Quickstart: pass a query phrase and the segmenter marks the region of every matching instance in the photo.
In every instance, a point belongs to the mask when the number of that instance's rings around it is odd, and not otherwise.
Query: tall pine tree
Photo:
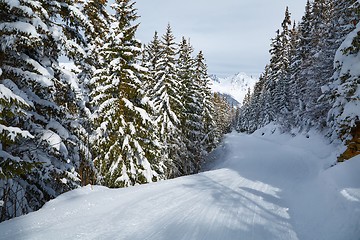
[[[181,83],[178,77],[178,73],[176,56],[178,49],[170,25],[168,25],[165,33],[162,37],[160,44],[160,56],[155,67],[156,68],[154,78],[155,83],[153,97],[154,105],[156,112],[156,121],[160,130],[160,140],[163,146],[163,156],[167,159],[166,164],[168,168],[167,177],[173,177],[182,175],[185,171],[183,168],[183,160],[185,156],[183,149],[186,149],[181,129],[181,115],[184,109],[181,97]]]
[[[2,114],[22,111],[19,115],[4,115],[0,117],[13,127],[21,129],[23,135],[10,145],[2,144],[6,151],[16,158],[12,160],[30,163],[36,163],[28,174],[16,174],[9,178],[0,181],[2,198],[7,200],[1,211],[1,221],[39,208],[47,201],[66,191],[78,186],[80,180],[76,171],[79,168],[82,142],[76,132],[80,127],[76,120],[77,110],[73,82],[59,65],[60,54],[70,54],[67,50],[71,47],[81,50],[81,46],[76,42],[82,42],[76,32],[76,23],[70,26],[66,23],[69,16],[75,16],[82,17],[77,12],[75,7],[69,3],[57,2],[51,3],[28,0],[16,2],[6,1],[1,1],[0,37],[2,46],[0,52],[2,74],[0,80],[5,89],[11,89],[13,102],[4,108]],[[2,163],[7,160],[1,158]],[[4,109],[13,109],[9,111]]]
[[[123,1],[119,0],[112,6],[116,13],[106,43],[100,51],[104,62],[104,68],[97,70],[92,82],[94,90],[92,94],[94,106],[98,106],[94,116],[94,121],[96,129],[93,143],[94,151],[98,153],[94,160],[100,174],[100,183],[110,187],[120,187],[155,181],[162,178],[164,171],[160,156],[160,149],[155,132],[156,128],[151,117],[146,110],[149,106],[147,97],[141,87],[144,69],[137,64],[142,51],[140,42],[134,38],[138,25],[131,24],[138,18],[133,3],[129,0]]]
[[[331,81],[324,89],[324,97],[331,105],[327,120],[334,138],[340,138],[347,145],[347,149],[339,158],[340,161],[346,160],[360,153],[360,74],[358,70],[360,69],[360,25],[357,24],[356,28],[348,34],[342,44],[339,48],[335,56],[335,72]],[[353,16],[352,20],[356,20],[356,15],[349,13],[350,8],[353,13],[360,13],[360,8],[359,3],[354,3],[351,5],[342,4],[342,8],[337,8],[337,10],[347,14],[344,16]],[[348,25],[353,24],[350,20],[349,22],[343,22],[341,28],[348,29],[354,27]]]

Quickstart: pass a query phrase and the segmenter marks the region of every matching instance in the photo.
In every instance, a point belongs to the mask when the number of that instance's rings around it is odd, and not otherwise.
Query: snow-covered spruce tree
[[[57,11],[51,15],[57,15],[60,20],[63,33],[61,41],[63,57],[67,58],[75,64],[77,70],[71,70],[62,67],[62,78],[66,80],[71,87],[72,91],[72,99],[71,115],[68,115],[72,133],[78,137],[77,145],[80,149],[80,159],[76,169],[82,186],[95,183],[97,174],[92,159],[90,141],[90,135],[93,128],[91,120],[91,111],[89,101],[90,90],[89,83],[94,73],[94,69],[99,68],[101,63],[99,53],[95,50],[104,43],[104,35],[108,32],[109,24],[109,17],[106,8],[107,0],[94,1],[96,0],[86,0],[82,1],[76,1],[71,5],[61,5],[61,9],[51,8]]]
[[[284,130],[289,130],[290,126],[289,125],[290,101],[289,85],[290,77],[289,69],[290,63],[290,53],[291,47],[290,43],[291,39],[290,33],[291,34],[290,28],[291,24],[290,13],[287,7],[285,11],[285,16],[283,21],[281,25],[280,41],[280,45],[277,50],[281,50],[278,52],[273,52],[274,62],[271,62],[273,75],[270,77],[273,77],[276,83],[273,96],[274,96],[274,106],[276,113],[276,120],[283,126]]]
[[[263,95],[264,85],[266,77],[266,72],[259,77],[259,81],[255,85],[253,91],[251,95],[250,88],[244,99],[242,107],[241,107],[236,128],[237,131],[251,133],[263,126],[262,121],[264,118],[264,112],[263,108],[266,106],[263,100]]]
[[[263,119],[263,113],[262,109],[265,104],[263,96],[264,85],[266,77],[266,70],[265,73],[259,77],[259,81],[255,84],[253,93],[251,97],[252,106],[251,111],[251,115],[252,119],[249,130],[250,132],[254,132],[257,129],[263,126],[261,119]]]
[[[272,40],[270,52],[271,56],[270,62],[266,76],[264,84],[263,96],[265,103],[263,110],[264,118],[262,119],[263,125],[265,125],[273,121],[276,121],[281,103],[280,95],[283,91],[282,90],[284,78],[286,76],[283,61],[283,51],[284,47],[282,43],[282,35],[278,29],[275,36]],[[247,104],[249,109],[251,102]]]
[[[349,145],[348,149],[339,159],[346,159],[354,155],[358,150],[358,117],[357,110],[348,110],[348,106],[357,104],[357,87],[359,83],[357,75],[349,65],[351,62],[355,66],[357,60],[357,44],[356,31],[339,47],[348,33],[353,30],[358,21],[358,4],[356,0],[343,1],[321,0],[316,0],[312,2],[308,1],[305,10],[305,14],[298,26],[294,26],[289,34],[288,49],[288,65],[284,63],[285,55],[283,34],[279,31],[277,35],[272,42],[272,59],[263,77],[262,90],[257,86],[248,103],[241,109],[238,129],[252,129],[254,118],[261,122],[255,129],[260,127],[272,121],[277,121],[286,132],[296,127],[301,131],[306,131],[311,128],[325,129],[327,117],[327,125],[333,129],[333,136],[339,137]],[[287,65],[287,83],[285,92],[292,97],[288,98],[280,90],[285,88],[279,86],[279,80],[281,79],[282,67]],[[288,102],[289,112],[286,117],[279,109],[284,102]],[[335,71],[334,76],[333,61],[337,48]],[[260,101],[261,105],[255,105]],[[322,96],[321,88],[324,92]]]
[[[18,127],[19,124],[16,123],[16,118],[19,120],[26,119],[26,109],[30,107],[26,101],[4,85],[0,83],[0,108],[1,112],[0,117],[0,193],[0,200],[2,203],[0,206],[0,222],[27,212],[28,205],[24,196],[24,189],[15,181],[10,180],[22,177],[20,175],[28,174],[38,163],[30,161],[26,161],[17,156],[16,147],[14,150],[14,145],[25,142],[33,137],[29,132]],[[0,68],[0,77],[3,71]]]
[[[298,105],[295,109],[296,114],[295,122],[301,129],[306,130],[312,127],[323,129],[326,125],[326,116],[330,106],[327,101],[318,101],[321,94],[321,86],[328,83],[333,73],[333,60],[336,50],[340,44],[338,40],[340,38],[338,25],[336,22],[342,17],[334,15],[335,4],[340,1],[324,0],[315,0],[313,4],[307,3],[305,15],[300,23],[298,33],[299,39],[298,50],[300,48],[298,62],[298,69],[292,74],[296,76],[297,91],[301,93],[298,98]]]
[[[108,31],[109,20],[109,14],[106,9],[107,4],[108,0],[84,0],[79,2],[76,4],[86,18],[87,19],[83,20],[86,24],[85,28],[85,36],[88,40],[87,42],[92,44],[97,43],[102,43]]]
[[[105,37],[109,31],[110,23],[110,18],[106,8],[107,0],[84,0],[82,1],[77,1],[75,6],[77,10],[72,14],[68,14],[66,29],[70,38],[72,35],[79,36],[74,40],[80,47],[66,46],[67,55],[71,61],[73,61],[77,68],[76,77],[72,82],[76,82],[76,103],[78,107],[77,120],[81,127],[78,128],[77,134],[83,143],[81,148],[82,150],[80,165],[78,170],[82,185],[86,185],[90,183],[95,183],[97,174],[96,170],[92,161],[93,157],[91,151],[90,140],[94,127],[91,118],[92,111],[90,101],[91,84],[90,83],[94,75],[94,71],[103,67],[100,55],[98,49],[105,44]]]
[[[214,110],[213,95],[209,86],[211,80],[208,75],[207,71],[207,67],[204,56],[201,50],[197,55],[195,59],[194,80],[194,84],[199,84],[201,97],[201,108],[202,126],[201,141],[200,143],[202,147],[202,152],[210,152],[214,148],[215,148],[221,137],[216,135],[216,126],[213,115],[214,115]]]
[[[74,90],[71,84],[73,79],[68,79],[60,67],[58,61],[64,46],[69,45],[75,46],[74,39],[69,39],[65,19],[65,13],[77,12],[75,7],[63,2],[55,2],[51,3],[28,0],[26,1],[0,1],[0,45],[1,66],[3,73],[0,78],[1,84],[9,90],[26,104],[20,115],[6,115],[6,121],[10,126],[21,129],[26,137],[19,140],[9,146],[2,144],[12,156],[25,162],[34,163],[42,163],[31,169],[30,173],[17,175],[6,180],[1,180],[1,198],[5,198],[9,204],[1,212],[1,220],[7,219],[39,208],[48,200],[63,192],[78,186],[79,181],[75,169],[79,168],[81,142],[74,132],[79,126],[74,120],[77,107],[74,103]],[[16,105],[15,100],[10,107],[14,111]]]
[[[282,31],[277,32],[277,36],[273,39],[270,51],[272,55],[268,70],[266,75],[262,92],[260,96],[263,101],[261,109],[259,112],[262,126],[272,121],[276,121],[286,132],[294,128],[298,128],[302,131],[306,131],[313,126],[322,130],[325,126],[325,119],[330,106],[329,102],[324,98],[319,98],[321,95],[321,86],[329,82],[333,71],[332,62],[337,48],[344,37],[351,27],[344,25],[343,23],[352,23],[350,9],[355,0],[347,1],[317,0],[312,3],[308,0],[305,10],[305,14],[297,28],[294,24],[293,30],[289,30],[290,23],[288,11],[286,11],[285,18],[282,24]],[[253,109],[255,99],[260,99],[252,97],[248,108]],[[252,119],[252,115],[247,117]]]
[[[298,127],[301,131],[304,127],[303,119],[302,117],[305,113],[305,105],[306,107],[304,96],[307,84],[308,79],[310,72],[306,69],[309,69],[311,62],[309,59],[311,48],[311,41],[312,35],[311,31],[312,21],[312,3],[308,0],[305,8],[305,12],[303,17],[298,26],[297,29],[293,30],[291,35],[292,37],[292,46],[293,51],[291,55],[290,70],[290,86],[292,98],[291,97],[290,103],[292,112],[292,116],[293,126]]]
[[[335,57],[335,72],[333,76],[333,81],[325,87],[323,87],[325,100],[328,99],[332,105],[328,115],[328,124],[333,131],[333,136],[342,139],[348,148],[338,159],[340,162],[346,160],[360,153],[360,70],[360,25],[357,24],[356,28],[348,34],[346,38],[338,50]],[[360,7],[358,2],[353,7],[353,11],[360,12]]]
[[[288,130],[296,128],[297,124],[296,122],[299,118],[298,117],[299,105],[300,105],[299,101],[301,93],[300,90],[299,76],[298,75],[300,71],[301,61],[301,52],[300,45],[299,30],[299,26],[294,23],[290,33],[290,38],[289,67],[289,79],[288,88],[289,94],[288,92],[289,98],[288,97],[289,103],[288,102],[289,107],[289,113],[287,117]]]
[[[347,1],[318,0],[306,5],[305,14],[299,25],[298,32],[297,57],[294,59],[292,64],[297,65],[291,69],[292,79],[292,84],[296,85],[291,87],[298,93],[296,97],[298,104],[294,108],[293,112],[295,116],[295,125],[301,129],[306,130],[313,126],[322,129],[325,127],[327,113],[330,108],[329,102],[321,98],[321,86],[328,83],[333,73],[333,61],[336,51],[340,45],[344,37],[350,30],[349,23],[351,23],[351,14],[349,10],[355,0]],[[335,9],[342,9],[340,11]]]
[[[288,8],[286,8],[285,17],[282,23],[282,41],[284,48],[284,54],[283,52],[284,59],[283,61],[284,65],[284,71],[283,80],[281,84],[280,90],[283,94],[280,98],[280,102],[282,102],[282,106],[280,106],[280,116],[278,116],[278,122],[280,122],[284,131],[290,131],[292,127],[292,123],[294,122],[292,113],[294,108],[293,108],[291,100],[294,96],[294,93],[290,91],[294,89],[291,88],[291,65],[293,60],[296,61],[294,57],[296,46],[297,37],[296,34],[296,28],[295,21],[292,26],[292,24]]]
[[[335,28],[333,32],[334,32],[337,44],[341,44],[349,33],[355,29],[360,17],[359,18],[359,13],[357,9],[358,1],[356,0],[339,0],[334,2],[334,15],[333,13],[334,18],[333,19]]]
[[[269,123],[272,116],[268,114],[268,109],[271,109],[271,100],[270,102],[271,97],[270,92],[267,87],[267,82],[269,78],[270,69],[269,65],[266,65],[264,72],[258,82],[258,86],[254,87],[253,97],[252,95],[251,98],[251,112],[252,116],[257,116],[257,120],[251,119],[254,121],[254,125],[250,125],[250,132],[252,132],[259,128],[263,127]],[[256,120],[256,124],[255,123]]]
[[[146,46],[145,44],[143,55],[143,65],[148,69],[149,79],[146,86],[145,87],[150,96],[154,96],[154,87],[157,83],[154,81],[157,69],[157,65],[160,59],[161,55],[160,41],[157,30],[155,32],[152,41],[150,41]]]
[[[292,41],[291,45],[292,49],[290,71],[291,75],[290,86],[290,90],[292,97],[290,101],[291,105],[292,119],[291,117],[290,125],[306,131],[311,127],[324,128],[324,120],[329,107],[327,103],[317,101],[321,94],[320,89],[321,85],[327,82],[332,73],[332,64],[335,46],[334,47],[335,39],[332,35],[337,31],[334,30],[333,17],[333,1],[323,0],[319,0],[312,3],[308,1],[305,8],[305,13],[296,30],[292,32]]]
[[[171,27],[168,25],[165,33],[162,37],[160,44],[160,56],[155,66],[154,79],[155,86],[152,98],[154,102],[154,106],[156,111],[156,121],[160,130],[159,134],[161,143],[163,147],[162,155],[168,160],[165,163],[167,167],[167,177],[175,177],[184,174],[182,161],[185,157],[186,152],[183,151],[186,147],[181,129],[181,116],[184,110],[184,108],[181,97],[181,92],[182,88],[178,76],[177,63],[176,65],[177,46]]]
[[[144,69],[137,64],[138,58],[141,53],[141,43],[134,38],[138,25],[132,25],[138,17],[133,3],[129,0],[122,1],[118,0],[112,7],[115,12],[112,26],[106,39],[106,44],[99,50],[102,58],[104,68],[97,70],[92,81],[92,103],[96,110],[94,115],[95,135],[93,141],[93,151],[96,155],[94,161],[100,175],[99,183],[112,187],[121,187],[150,182],[163,178],[164,171],[160,155],[160,147],[155,134],[156,128],[146,109],[149,107],[149,100],[141,88]]]
[[[290,14],[288,8],[286,8],[284,20],[281,25],[282,29],[277,31],[277,35],[272,41],[270,52],[271,56],[269,67],[269,71],[266,76],[266,81],[264,82],[264,86],[268,94],[266,101],[269,103],[265,109],[265,113],[267,116],[268,121],[276,121],[287,129],[288,127],[288,117],[290,108],[289,103],[289,86],[290,76],[289,72],[290,60],[290,40],[291,40],[289,27],[291,26]]]
[[[239,122],[237,125],[237,130],[240,132],[244,132],[249,133],[251,132],[250,128],[251,129],[250,125],[251,125],[250,121],[252,121],[252,114],[253,102],[251,102],[251,90],[249,87],[248,90],[246,94],[242,103],[242,105],[239,118]]]
[[[178,75],[179,82],[181,83],[181,94],[184,110],[181,114],[181,127],[187,149],[186,157],[183,161],[182,170],[184,174],[189,174],[197,172],[200,168],[202,148],[201,143],[203,130],[202,113],[203,106],[202,105],[202,95],[200,83],[196,77],[195,79],[195,59],[192,58],[193,49],[189,42],[183,37],[179,47],[179,53],[177,61]]]
[[[218,93],[214,93],[213,104],[214,102],[214,113],[213,115],[216,126],[216,132],[215,136],[219,136],[219,138],[225,134],[230,132],[232,127],[233,119],[235,114],[235,110],[231,107],[224,97],[223,97]]]
[[[289,8],[286,8],[281,30],[276,30],[276,36],[272,40],[270,52],[271,56],[270,63],[266,66],[264,74],[261,76],[261,80],[257,85],[252,95],[249,92],[240,111],[240,116],[237,128],[239,131],[252,132],[258,128],[266,125],[271,122],[275,121],[282,127],[284,131],[288,131],[291,127],[290,124],[291,120],[290,109],[290,82],[291,76],[290,69],[291,63],[290,54],[292,50],[292,40],[291,36],[292,32],[290,29],[291,23]]]
[[[7,126],[17,115],[20,120],[26,113],[25,109],[30,107],[24,99],[17,95],[4,85],[0,83],[0,107],[1,111],[0,118],[0,135],[1,139],[0,150],[0,179],[11,178],[22,175],[27,171],[32,169],[28,167],[32,167],[36,165],[31,162],[26,162],[14,155],[11,151],[11,146],[17,142],[26,141],[26,139],[30,139],[34,137],[27,131],[19,128],[14,120],[12,123],[13,125]],[[0,76],[2,75],[2,71],[0,67]]]
[[[67,27],[73,32],[78,31],[74,28],[80,28],[84,33],[80,36],[82,41],[79,44],[83,45],[82,52],[74,51],[74,48],[69,48],[69,52],[72,60],[80,71],[78,77],[81,89],[79,98],[82,98],[83,106],[80,106],[85,119],[90,117],[90,110],[86,105],[89,101],[88,97],[89,93],[89,83],[92,78],[95,69],[102,68],[101,64],[99,52],[96,50],[105,44],[105,37],[109,31],[110,19],[109,15],[106,9],[107,0],[85,0],[77,2],[76,6],[79,8],[79,12],[75,15],[69,16],[68,22],[69,22]],[[72,25],[75,22],[77,26]]]
[[[311,32],[312,12],[312,3],[308,0],[305,7],[305,12],[299,24],[299,49],[301,58],[303,59],[308,57],[310,53]]]
[[[310,54],[307,60],[309,64],[306,70],[307,74],[303,97],[305,105],[305,110],[300,117],[304,123],[304,126],[309,127],[314,126],[321,129],[326,126],[326,114],[329,109],[329,104],[323,101],[319,104],[318,100],[321,95],[321,86],[329,82],[330,79],[333,72],[333,60],[336,49],[333,44],[335,40],[333,37],[333,10],[334,8],[332,0],[317,0],[313,2],[311,28],[312,37],[310,43]]]

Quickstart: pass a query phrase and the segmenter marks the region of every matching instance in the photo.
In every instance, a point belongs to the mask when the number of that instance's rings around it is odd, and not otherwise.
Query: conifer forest
[[[284,132],[300,132],[315,128],[321,131],[332,140],[339,139],[345,142],[347,149],[337,160],[343,161],[359,154],[360,148],[360,101],[360,70],[358,66],[360,54],[360,33],[359,29],[360,9],[358,0],[339,1],[319,0],[314,2],[307,1],[304,15],[298,24],[292,22],[289,10],[286,9],[285,16],[280,29],[276,32],[276,36],[272,39],[270,51],[271,59],[255,86],[253,91],[246,96],[240,114],[237,126],[238,130],[250,133],[272,122],[276,122]]]
[[[0,0],[0,19],[0,68],[1,107],[0,124],[1,141],[0,150],[0,197],[2,201],[0,221],[39,209],[45,202],[69,190],[89,184],[99,184],[113,188],[131,186],[190,174],[198,172],[204,155],[215,147],[221,137],[229,128],[232,109],[221,96],[213,96],[209,88],[206,62],[202,52],[195,53],[189,41],[184,36],[180,42],[176,42],[169,24],[162,36],[155,32],[153,40],[144,46],[134,37],[138,26],[135,22],[139,16],[131,0],[118,0],[111,6],[113,14],[106,10],[107,1],[76,1]],[[75,67],[71,72],[61,66],[60,61],[65,58],[74,63]]]
[[[143,44],[136,38],[139,17],[134,0],[115,0],[110,3],[106,0],[0,0],[0,222],[38,210],[47,202],[68,191],[91,184],[115,188],[129,187],[194,174],[199,172],[207,154],[217,147],[225,134],[233,130],[250,134],[271,123],[276,124],[281,132],[295,135],[315,129],[330,141],[341,141],[346,148],[336,161],[345,161],[360,153],[360,69],[356,67],[360,60],[360,2],[356,0],[309,0],[305,7],[305,12],[300,22],[293,21],[290,10],[286,9],[281,27],[271,40],[270,52],[271,58],[253,89],[248,92],[241,107],[232,106],[222,95],[211,91],[205,55],[202,51],[196,52],[187,36],[176,40],[171,25],[164,20],[164,28],[161,33],[156,28],[151,42]],[[72,69],[64,67],[64,61],[72,64]]]

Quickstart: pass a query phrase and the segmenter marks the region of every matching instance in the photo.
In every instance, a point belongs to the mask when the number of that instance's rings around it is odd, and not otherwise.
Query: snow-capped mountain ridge
[[[258,81],[258,79],[251,76],[249,76],[245,73],[243,72],[239,72],[239,73],[229,76],[225,78],[220,78],[215,75],[209,75],[212,80],[211,88],[213,92],[218,92],[218,93],[231,95],[235,100],[242,104],[244,98],[249,88],[252,89],[257,81]]]

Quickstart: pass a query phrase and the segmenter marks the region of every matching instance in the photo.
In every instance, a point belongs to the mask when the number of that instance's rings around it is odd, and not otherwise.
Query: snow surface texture
[[[39,211],[4,222],[0,224],[0,239],[123,239],[142,240],[146,239],[197,240],[253,239],[264,240],[274,239],[358,240],[360,233],[360,156],[330,168],[336,157],[337,147],[326,143],[321,137],[314,133],[303,136],[292,137],[278,134],[272,126],[259,130],[252,135],[246,135],[235,133],[228,134],[222,145],[213,152],[209,158],[214,160],[207,167],[212,170],[195,175],[123,189],[110,189],[98,186],[87,186],[64,194],[49,202]]]
[[[253,89],[254,86],[258,79],[251,76],[249,76],[245,73],[240,73],[224,78],[218,78],[218,77],[214,75],[210,76],[211,80],[212,78],[211,84],[211,88],[213,92],[217,92],[223,94],[227,94],[231,96],[237,101],[241,104],[242,104],[244,98],[249,88]]]

